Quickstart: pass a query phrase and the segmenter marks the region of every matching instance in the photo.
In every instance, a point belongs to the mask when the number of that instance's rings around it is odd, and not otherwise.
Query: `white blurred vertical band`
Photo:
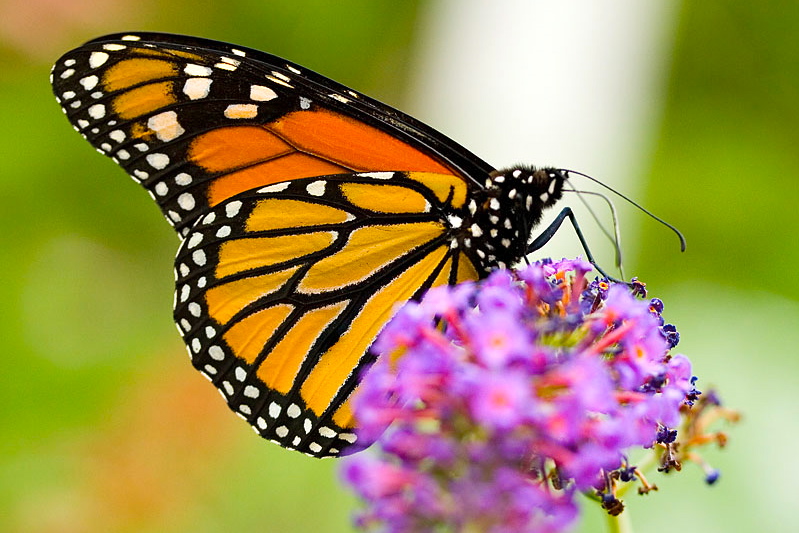
[[[640,192],[633,182],[647,167],[659,121],[679,3],[668,0],[578,0],[563,2],[536,0],[438,0],[427,4],[420,20],[420,43],[410,107],[411,112],[455,139],[497,167],[520,163],[563,167],[583,171],[633,196]],[[593,247],[605,252],[597,254],[612,268],[612,255],[587,214],[578,212],[578,217]],[[561,236],[543,251],[547,257],[573,256],[581,252],[574,238]],[[643,223],[643,219],[631,220],[625,212],[625,235],[630,242],[631,227]],[[580,201],[571,196],[568,203],[577,211]],[[598,213],[608,215],[601,203],[593,202]]]

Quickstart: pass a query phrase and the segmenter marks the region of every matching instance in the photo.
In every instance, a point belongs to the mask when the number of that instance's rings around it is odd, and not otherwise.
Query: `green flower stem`
[[[630,511],[626,509],[616,517],[606,513],[607,519],[609,533],[633,533],[632,523],[630,519]]]

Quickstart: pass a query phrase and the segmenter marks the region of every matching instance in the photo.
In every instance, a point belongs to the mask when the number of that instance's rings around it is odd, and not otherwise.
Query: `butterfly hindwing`
[[[447,175],[389,172],[324,176],[285,182],[242,194],[213,207],[187,235],[176,258],[176,321],[195,365],[219,388],[233,410],[249,421],[259,434],[287,446],[316,456],[336,455],[354,442],[353,423],[347,400],[358,382],[359,373],[372,359],[367,349],[396,309],[396,304],[418,296],[430,287],[479,277],[470,259],[454,244],[450,219],[464,214],[467,184]]]

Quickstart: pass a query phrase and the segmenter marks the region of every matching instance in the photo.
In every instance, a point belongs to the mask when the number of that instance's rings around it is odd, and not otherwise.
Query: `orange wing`
[[[416,173],[385,173],[379,180],[369,175],[336,175],[295,180],[248,192],[215,207],[190,231],[177,256],[176,320],[196,367],[218,387],[232,409],[246,419],[261,436],[314,456],[337,455],[356,441],[349,399],[367,365],[374,359],[368,349],[386,322],[393,316],[398,303],[417,297],[431,286],[478,279],[476,267],[458,247],[447,217],[464,213],[466,201],[464,184],[448,175]]]
[[[102,37],[64,55],[54,66],[52,77],[54,91],[71,124],[99,151],[113,159],[150,192],[172,225],[182,236],[207,209],[243,191],[283,181],[328,174],[379,171],[412,171],[450,174],[480,184],[491,168],[448,139],[410,117],[310,71],[269,54],[214,41],[163,34],[121,35]]]

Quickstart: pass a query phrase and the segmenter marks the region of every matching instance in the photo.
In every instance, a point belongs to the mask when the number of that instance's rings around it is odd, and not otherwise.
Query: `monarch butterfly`
[[[112,158],[149,192],[181,239],[175,262],[176,287],[174,317],[194,366],[218,388],[232,410],[248,421],[260,436],[313,456],[337,456],[357,448],[349,399],[358,386],[360,373],[376,358],[368,349],[399,303],[418,297],[430,287],[483,278],[493,269],[508,267],[542,245],[571,213],[567,207],[539,239],[528,241],[544,210],[561,198],[567,173],[553,168],[514,167],[500,172],[443,135],[407,115],[293,63],[256,50],[193,37],[154,33],[104,35],[65,54],[54,66],[50,77],[56,97],[74,128],[101,153]]]

